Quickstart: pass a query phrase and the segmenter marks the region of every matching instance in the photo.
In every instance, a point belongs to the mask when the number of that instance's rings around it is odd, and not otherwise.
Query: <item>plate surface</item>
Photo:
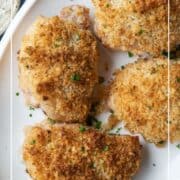
[[[32,23],[38,15],[49,16],[53,16],[58,14],[61,8],[69,5],[76,4],[85,5],[91,9],[91,15],[93,20],[93,8],[91,0],[66,0],[62,1],[56,0],[51,1],[47,0],[39,0],[34,6],[28,13],[17,28],[12,40],[12,102],[12,146],[11,152],[12,150],[13,180],[23,180],[30,179],[25,171],[25,167],[22,161],[21,152],[21,146],[23,141],[24,133],[24,126],[31,125],[44,119],[45,115],[43,114],[41,110],[37,109],[34,111],[30,111],[28,107],[26,107],[24,103],[24,99],[22,93],[19,88],[18,81],[17,52],[19,50],[22,37],[25,33],[27,29]],[[143,146],[143,161],[139,173],[132,179],[137,180],[161,180],[159,179],[168,180],[168,165],[171,165],[173,171],[172,175],[170,179],[175,180],[180,180],[180,175],[178,171],[178,167],[180,167],[180,156],[180,150],[176,148],[176,144],[170,145],[170,151],[169,164],[168,163],[168,146],[162,148],[158,148],[152,144],[146,143],[141,136],[140,139]],[[1,114],[0,139],[2,143],[2,147],[0,149],[0,158],[1,162],[5,162],[5,165],[0,168],[0,179],[7,180],[9,179],[8,173],[10,172],[6,169],[9,167],[9,150],[8,146],[9,142],[10,122],[9,118],[10,110],[10,98],[9,94],[10,82],[10,64],[9,66],[10,58],[10,47],[8,47],[3,58],[3,60],[0,65],[0,97],[1,99],[0,104]],[[129,58],[127,52],[113,52],[104,48],[100,44],[101,62],[100,69],[100,73],[107,79],[111,78],[112,72],[116,69],[128,63],[135,61],[137,57]],[[100,115],[99,119],[103,120],[107,119],[108,113]],[[105,63],[109,63],[110,70],[105,73]],[[123,133],[127,134],[129,131],[123,130],[119,133],[123,134]],[[19,96],[15,96],[17,92],[19,92]],[[32,117],[28,116],[32,113]]]

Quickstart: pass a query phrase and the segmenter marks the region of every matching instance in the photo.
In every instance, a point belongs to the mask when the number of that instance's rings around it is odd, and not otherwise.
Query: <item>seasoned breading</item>
[[[97,69],[98,63],[97,41],[90,31],[81,29],[72,23],[66,22],[57,17],[46,18],[44,17],[39,17],[32,27],[24,37],[22,43],[18,59],[19,59],[19,76],[20,86],[26,98],[27,104],[33,106],[40,106],[47,115],[52,119],[67,122],[84,122],[87,116],[91,102],[91,96],[95,85],[98,81]]]
[[[112,83],[110,89],[110,98],[109,103],[111,108],[114,112],[118,119],[124,121],[128,129],[133,132],[142,134],[147,141],[152,142],[157,144],[160,142],[167,140],[168,132],[168,122],[167,124],[168,114],[167,110],[168,106],[168,67],[167,60],[158,58],[160,59],[143,60],[139,59],[136,63],[129,64],[122,70],[117,71],[115,75],[115,79]]]
[[[147,141],[157,144],[162,141],[166,141],[168,137],[168,64],[166,59],[159,58],[157,59],[141,60],[141,59],[134,63],[128,65],[122,70],[116,71],[115,78],[110,87],[110,91],[109,104],[114,113],[119,119],[124,121],[128,129],[133,132],[142,134]],[[179,92],[180,84],[180,61],[172,61],[170,65],[170,117],[169,121],[170,125],[170,138],[172,142],[180,139],[180,96]]]
[[[179,141],[180,139],[180,60],[178,61],[173,61],[170,67],[170,88],[170,108],[170,133],[171,141]]]
[[[84,29],[88,29],[90,25],[89,10],[90,9],[77,5],[71,5],[73,6],[69,6],[62,9],[60,13],[60,18],[70,22],[72,23],[72,22],[79,26],[80,28]]]
[[[177,45],[180,45],[180,1],[178,0],[171,0],[170,3],[170,19],[169,17],[170,21],[170,40],[171,50],[175,50]]]
[[[114,179],[123,180],[130,180],[133,175],[138,171],[140,165],[141,155],[141,146],[139,143],[138,137],[127,136],[111,135],[106,134],[100,131],[85,127],[77,124],[75,125],[71,124],[71,125],[64,124],[60,125],[54,124],[56,125],[37,125],[28,129],[23,149],[23,158],[27,167],[27,171],[33,179],[40,180],[110,180]]]
[[[151,10],[153,8],[155,8],[167,3],[167,0],[135,0],[131,1],[133,0],[128,1],[122,0],[92,0],[95,5],[100,7],[104,10],[106,10],[107,6],[110,5],[112,6],[113,10],[119,10],[117,9],[122,8],[124,9],[133,12],[131,11],[142,13],[146,11]]]
[[[92,0],[94,4],[96,9],[95,14],[95,31],[97,35],[104,45],[112,49],[126,51],[130,51],[136,54],[140,54],[147,53],[154,56],[158,56],[162,54],[163,51],[167,51],[168,47],[168,10],[167,1],[159,0],[160,1],[150,0],[143,1],[137,0],[132,1],[114,0]]]

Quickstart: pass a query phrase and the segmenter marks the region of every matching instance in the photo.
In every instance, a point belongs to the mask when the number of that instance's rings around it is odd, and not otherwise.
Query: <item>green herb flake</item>
[[[29,114],[29,117],[32,117],[32,114]]]
[[[142,28],[140,31],[139,29],[138,35],[142,35],[144,32],[144,30]]]
[[[103,151],[108,151],[109,149],[109,145],[108,147],[107,145],[103,147]]]
[[[85,132],[86,130],[87,129],[83,126],[80,126],[79,129],[80,132]]]
[[[16,92],[16,96],[19,96],[19,92]]]
[[[36,109],[30,106],[29,109],[29,110],[33,110],[34,111]]]
[[[48,118],[48,122],[52,125],[56,123],[56,121],[55,121],[50,118]]]
[[[101,84],[105,82],[105,78],[103,76],[99,76],[99,84]]]
[[[37,141],[33,140],[30,142],[30,145],[34,145],[36,142]]]
[[[179,150],[180,148],[180,144],[177,144],[176,146]]]
[[[122,71],[124,68],[125,70],[125,66],[121,66]]]
[[[134,55],[132,52],[128,52],[128,56],[131,57],[135,56]]]
[[[109,8],[110,6],[110,4],[106,4],[106,7]]]
[[[180,82],[180,77],[177,77],[176,79],[179,84]]]
[[[81,79],[80,75],[76,73],[75,73],[71,76],[71,80],[74,81],[80,81]]]
[[[102,122],[100,121],[95,122],[95,125],[94,125],[96,129],[100,129],[102,124]]]
[[[117,129],[116,132],[117,133],[119,133],[122,128],[121,127]]]

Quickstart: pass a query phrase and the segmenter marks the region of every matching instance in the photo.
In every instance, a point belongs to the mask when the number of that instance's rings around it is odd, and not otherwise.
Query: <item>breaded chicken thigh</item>
[[[81,28],[77,27],[80,25],[72,22],[66,21],[57,17],[46,18],[44,17],[39,17],[35,22],[31,28],[23,38],[18,60],[19,66],[19,76],[20,86],[25,96],[28,105],[36,107],[41,107],[48,117],[52,119],[67,122],[84,122],[87,116],[91,102],[91,96],[95,86],[98,81],[97,69],[98,63],[98,58],[97,43],[95,38],[89,30],[83,29],[83,25],[80,20]],[[85,7],[85,18],[87,21],[87,10]],[[84,8],[79,6],[74,9],[80,8],[80,12]],[[86,22],[84,28],[87,28]]]
[[[130,180],[133,175],[138,171],[141,159],[141,146],[139,143],[138,137],[129,136],[109,135],[97,130],[80,125],[55,124],[55,125],[40,124],[27,129],[26,140],[25,138],[23,149],[23,158],[27,167],[27,171],[33,179],[40,180],[110,180],[114,179],[123,180]]]
[[[129,51],[136,54],[142,54],[147,53],[153,56],[159,56],[163,52],[168,50],[168,8],[166,0],[144,0],[146,1],[138,0],[125,1],[123,0],[92,0],[96,8],[95,13],[95,31],[97,35],[104,45],[112,49],[125,51]]]
[[[180,141],[180,59],[177,61],[172,61],[171,65],[170,66],[170,116],[169,120],[170,126],[170,137],[172,142],[176,141]]]
[[[168,136],[168,63],[166,59],[157,58],[159,59],[139,60],[135,63],[129,64],[122,70],[116,71],[115,78],[110,87],[109,107],[114,111],[114,113],[118,118],[118,119],[124,122],[126,127],[132,132],[142,134],[147,141],[152,142],[156,144],[161,143],[167,140]],[[170,136],[172,141],[175,140],[180,139],[180,128],[179,95],[178,91],[179,87],[177,80],[180,71],[178,62],[171,65],[171,98],[171,110],[172,116],[170,124]]]

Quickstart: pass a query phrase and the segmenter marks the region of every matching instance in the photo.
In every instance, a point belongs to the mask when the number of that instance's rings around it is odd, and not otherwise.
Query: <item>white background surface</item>
[[[43,120],[44,116],[41,110],[30,111],[28,107],[26,107],[24,103],[24,99],[18,85],[17,51],[18,51],[20,47],[20,43],[23,35],[38,15],[50,16],[57,15],[62,7],[69,5],[76,4],[85,5],[90,8],[92,8],[92,4],[90,0],[50,0],[39,0],[33,7],[27,15],[21,22],[16,30],[12,40],[13,49],[12,50],[12,68],[13,66],[12,79],[13,83],[12,92],[13,102],[12,106],[13,110],[12,119],[13,124],[12,125],[13,130],[12,134],[13,142],[12,146],[13,164],[13,180],[25,180],[30,178],[25,171],[25,167],[22,161],[21,152],[21,147],[23,140],[23,130],[25,126]],[[9,92],[10,84],[10,64],[9,66],[10,58],[10,45],[6,51],[0,63],[0,110],[1,114],[0,137],[0,142],[2,142],[0,148],[0,180],[9,180],[9,147],[10,120],[10,90]],[[143,146],[143,159],[140,171],[133,179],[136,180],[168,180],[168,147],[158,148],[152,144],[145,143],[142,137],[141,142]],[[135,57],[129,59],[127,53],[117,52],[112,52],[108,50],[101,47],[101,72],[103,72],[104,66],[104,61],[108,63],[110,67],[110,71],[103,75],[107,78],[105,79],[110,78],[113,70],[135,60]],[[170,180],[180,180],[180,150],[176,148],[176,144],[172,144],[170,147],[170,160],[171,164],[169,163],[172,172]],[[16,92],[20,92],[20,96],[16,96]],[[105,115],[101,115],[101,119],[105,119]],[[29,117],[29,114],[32,114],[32,117]],[[128,131],[120,131],[122,132],[126,133]],[[90,12],[93,13],[93,10]]]

